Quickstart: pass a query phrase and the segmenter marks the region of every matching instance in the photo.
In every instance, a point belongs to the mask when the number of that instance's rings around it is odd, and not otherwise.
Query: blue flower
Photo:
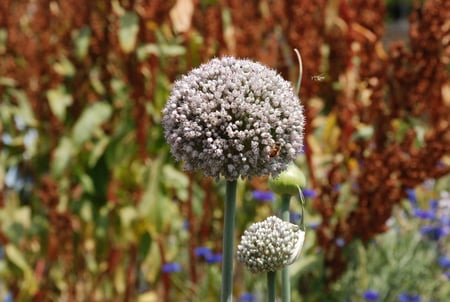
[[[239,302],[257,302],[258,300],[255,294],[253,293],[248,292],[241,294],[239,297]]]
[[[319,228],[321,224],[322,223],[316,222],[312,223],[310,223],[309,226],[310,229],[315,230]]]
[[[413,215],[418,218],[423,219],[430,219],[430,220],[435,218],[434,212],[432,211],[425,210],[418,208],[414,208],[413,211]]]
[[[15,301],[13,299],[13,295],[9,292],[4,296],[3,302],[11,302]]]
[[[420,302],[421,300],[419,295],[414,295],[406,293],[403,293],[398,296],[398,302]]]
[[[290,222],[296,224],[302,217],[301,213],[295,212],[291,211],[293,212],[290,212]]]
[[[435,199],[431,199],[430,201],[429,199],[429,205],[431,210],[433,211],[437,210],[437,209],[439,205],[439,201]]]
[[[365,291],[362,296],[363,296],[364,299],[368,301],[377,301],[379,299],[380,295],[378,292],[379,291],[369,289]]]
[[[271,202],[275,200],[275,195],[273,192],[269,191],[264,191],[254,190],[252,194],[253,199],[255,199],[261,201],[267,201]]]
[[[211,249],[207,247],[197,247],[194,251],[195,255],[199,257],[205,257],[203,258],[209,257],[212,253]]]
[[[218,253],[214,254],[213,253],[205,257],[205,261],[210,264],[221,263],[223,258],[223,257],[222,253]]]
[[[439,220],[441,224],[441,225],[446,226],[450,226],[450,217],[448,216],[444,216],[439,219]]]
[[[450,267],[450,258],[449,258],[445,256],[441,256],[438,260],[439,265],[443,268],[445,269],[449,269]]]
[[[446,235],[444,229],[438,226],[430,225],[425,226],[421,227],[420,232],[423,236],[425,236],[429,237],[429,239],[437,241],[442,237]]]
[[[406,189],[407,198],[408,198],[410,202],[414,205],[417,205],[417,199],[416,194],[414,189]]]
[[[339,237],[340,238],[337,238],[335,242],[337,246],[342,247],[344,246],[346,242],[345,241],[344,239]]]
[[[310,189],[304,188],[306,189],[302,189],[302,192],[305,198],[313,198],[317,196],[317,194],[315,190],[311,189]]]
[[[162,272],[165,273],[169,273],[180,272],[182,269],[181,265],[178,263],[173,262],[171,263],[167,263],[163,264],[162,268]]]

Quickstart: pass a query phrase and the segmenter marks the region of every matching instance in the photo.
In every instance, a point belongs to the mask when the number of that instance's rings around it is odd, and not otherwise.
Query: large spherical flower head
[[[244,233],[237,248],[237,256],[238,260],[245,264],[251,272],[256,273],[275,271],[279,270],[292,263],[298,258],[302,249],[305,237],[305,232],[300,229],[297,225],[281,220],[275,216],[271,216],[264,221],[252,224]]]
[[[215,177],[224,176],[227,180],[263,175],[277,176],[302,151],[304,118],[303,108],[289,83],[274,71],[258,63],[248,60],[225,57],[214,59],[191,71],[175,82],[166,106],[163,111],[162,123],[165,130],[165,137],[171,147],[171,151],[177,160],[184,161],[186,170],[203,170],[205,175]]]

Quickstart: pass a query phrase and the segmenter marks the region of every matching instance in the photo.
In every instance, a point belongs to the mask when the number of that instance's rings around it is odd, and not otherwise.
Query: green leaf
[[[128,229],[138,216],[138,214],[136,208],[133,206],[128,206],[121,208],[119,211],[119,215],[122,225],[124,229]]]
[[[51,162],[51,170],[55,176],[60,176],[65,169],[68,165],[74,153],[75,149],[73,143],[70,138],[66,137],[62,137],[53,155],[53,159]]]
[[[16,86],[17,82],[13,78],[7,77],[0,77],[0,86],[3,86],[12,87]]]
[[[73,99],[71,94],[67,93],[67,92],[64,86],[61,85],[56,88],[48,90],[47,93],[47,98],[52,112],[60,121],[64,121],[66,114],[66,109],[73,103]]]
[[[188,196],[187,188],[188,189],[189,180],[186,174],[181,172],[173,167],[173,165],[164,165],[162,173],[163,181],[166,186],[171,188],[175,188],[178,197],[182,200],[186,200]]]
[[[16,98],[18,103],[18,107],[16,108],[15,112],[22,120],[26,125],[33,127],[37,126],[37,121],[34,116],[33,111],[29,103],[27,96],[23,91],[13,89],[11,94]]]
[[[139,60],[144,60],[150,55],[155,55],[159,57],[161,56],[165,56],[169,57],[178,56],[184,55],[186,53],[186,49],[185,47],[180,45],[158,44],[149,43],[142,46],[137,49],[137,56]]]
[[[5,247],[5,253],[8,260],[20,269],[23,273],[22,288],[25,291],[30,295],[35,294],[38,288],[37,284],[38,284],[31,267],[26,261],[24,256],[21,251],[11,244],[7,244]]]
[[[81,60],[84,59],[88,52],[89,47],[90,43],[91,34],[91,30],[90,28],[86,26],[75,32],[73,39],[74,41],[75,47],[75,51],[77,58]]]
[[[353,134],[353,139],[356,139],[367,140],[373,137],[374,131],[374,129],[372,125],[363,125],[359,127],[358,128],[357,132]]]
[[[109,119],[112,113],[112,108],[108,103],[102,102],[97,102],[85,109],[81,116],[76,123],[73,129],[72,136],[75,144],[79,146],[91,138],[96,130],[105,122]]]
[[[76,71],[74,66],[70,60],[64,57],[62,57],[59,61],[54,63],[53,66],[53,68],[57,74],[58,74],[65,77],[72,77],[75,73]]]
[[[158,194],[158,185],[160,180],[159,176],[161,173],[161,168],[163,160],[164,160],[165,154],[160,154],[158,158],[155,159],[150,162],[148,167],[146,173],[147,180],[145,180],[144,195],[143,193],[142,199],[138,205],[138,212],[141,217],[146,218],[151,212],[154,205],[155,198]]]
[[[125,53],[129,53],[135,49],[139,27],[139,19],[138,15],[134,12],[125,12],[123,16],[121,17],[120,22],[120,26],[118,34],[119,42],[121,48]]]
[[[1,29],[0,30],[0,54],[4,54],[6,51],[7,42],[8,38],[8,33],[7,29],[3,28]]]
[[[24,273],[30,273],[32,270],[28,263],[26,262],[25,258],[21,252],[21,251],[17,249],[14,245],[10,244],[5,245],[5,253],[9,261],[15,265]]]
[[[100,157],[104,154],[106,149],[109,144],[110,140],[110,138],[106,136],[104,136],[100,138],[100,139],[95,145],[90,153],[88,165],[90,166],[88,167],[94,167],[98,161]]]
[[[97,68],[92,68],[89,73],[89,79],[93,89],[94,89],[95,92],[101,95],[105,94],[106,90],[105,87],[102,82],[101,77],[101,73],[99,69]]]

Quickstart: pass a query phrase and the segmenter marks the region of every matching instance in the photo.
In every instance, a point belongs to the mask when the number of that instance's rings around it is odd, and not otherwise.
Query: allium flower
[[[254,273],[275,271],[279,270],[292,263],[297,259],[302,249],[305,237],[305,232],[301,230],[298,226],[282,220],[275,216],[271,216],[264,221],[252,224],[244,233],[237,248],[237,256],[238,260],[245,264],[250,271]]]
[[[205,175],[216,177],[223,176],[228,180],[263,175],[277,176],[302,151],[304,120],[303,108],[289,83],[274,71],[258,63],[248,60],[225,57],[215,59],[194,69],[175,82],[166,106],[163,111],[162,124],[165,130],[165,138],[171,147],[171,151],[176,159],[185,163],[184,170],[203,170]]]

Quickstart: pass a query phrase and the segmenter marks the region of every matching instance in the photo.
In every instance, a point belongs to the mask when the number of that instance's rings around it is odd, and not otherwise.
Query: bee
[[[327,80],[328,79],[328,75],[326,73],[322,73],[318,75],[313,75],[311,78],[311,80],[319,82],[323,82]]]
[[[279,155],[281,149],[281,145],[280,143],[276,143],[271,149],[268,153],[269,157],[272,158],[278,156],[278,153]]]

